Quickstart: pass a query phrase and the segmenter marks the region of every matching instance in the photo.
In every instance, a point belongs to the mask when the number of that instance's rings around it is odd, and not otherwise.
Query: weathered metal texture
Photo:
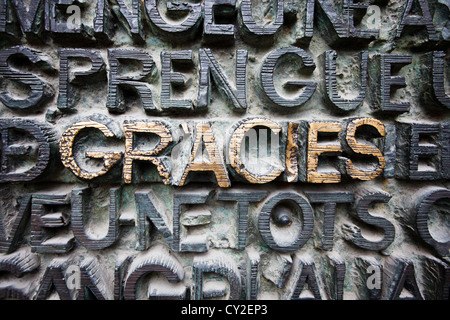
[[[335,0],[206,0],[202,1],[136,0],[0,0],[0,299],[134,300],[269,299],[448,299],[450,290],[449,215],[450,211],[449,4],[442,0],[341,1]]]

